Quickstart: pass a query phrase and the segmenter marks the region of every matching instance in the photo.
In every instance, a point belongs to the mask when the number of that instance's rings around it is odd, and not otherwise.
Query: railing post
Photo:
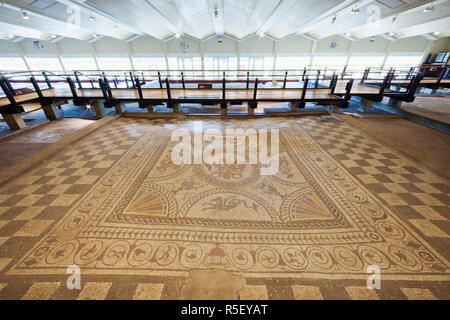
[[[285,71],[285,73],[283,85],[283,89],[287,89],[286,88],[287,81],[288,71]]]
[[[255,81],[254,91],[253,100],[257,101],[256,100],[257,96],[258,84],[258,78],[256,78]]]
[[[8,79],[6,77],[2,77],[2,79],[7,87],[11,93],[12,95],[16,95],[15,91]]]
[[[108,79],[107,80],[105,76],[105,82],[104,84],[106,89],[108,93],[110,98],[113,98],[112,91],[111,92],[111,87],[110,87]]]
[[[79,89],[83,89],[82,86],[82,85],[77,73],[75,72],[74,71],[74,75],[79,87]]]
[[[302,103],[305,103],[306,92],[308,88],[309,80],[308,76],[307,78],[306,76],[304,83],[301,96]]]
[[[249,89],[249,82],[250,74],[248,70],[247,72],[247,78],[246,85],[246,89]]]
[[[103,79],[99,78],[98,80],[100,88],[102,91],[102,93],[106,101],[108,99],[108,95],[107,93],[105,84]]]
[[[438,77],[438,81],[436,83],[437,87],[439,85],[446,74],[447,72],[447,68],[443,68],[443,70],[439,78]]]
[[[223,77],[222,86],[222,98],[224,101],[222,102],[225,102],[226,96],[226,81],[225,77]]]
[[[347,69],[347,66],[344,66],[341,77],[341,80],[343,80]]]
[[[7,97],[10,103],[17,112],[16,113],[24,112],[23,108],[17,104],[12,93],[9,90],[7,86],[4,81],[5,80],[0,79],[0,85],[2,89]]]
[[[391,74],[389,73],[388,73],[385,78],[380,88],[380,90],[378,94],[379,98],[380,99],[381,99],[384,93],[384,92],[388,85]]]
[[[136,83],[139,96],[140,100],[143,100],[143,94],[141,86],[139,79],[137,79]]]
[[[76,88],[71,78],[69,77],[67,77],[67,81],[69,85],[72,95],[74,100],[78,99],[78,94],[77,96]]]
[[[183,90],[187,89],[186,88],[185,86],[184,73],[185,72],[181,71],[182,85]]]
[[[350,79],[346,86],[346,88],[345,101],[349,101],[351,97],[351,91],[353,86],[354,80],[355,79]]]
[[[408,74],[407,75],[407,79],[406,77],[407,80],[410,79],[411,75],[415,68],[413,67],[412,66],[409,70]]]
[[[414,75],[408,87],[407,92],[405,97],[405,101],[408,102],[412,102],[414,99],[415,94],[417,89],[420,84],[420,83],[424,76],[418,75],[415,76]]]
[[[368,68],[367,67],[364,71],[363,76],[361,80],[361,83],[365,83],[364,82],[368,77],[368,73],[370,69]]]
[[[332,80],[330,84],[330,85],[331,92],[329,92],[333,95],[335,92],[336,87],[337,83],[337,75],[333,75]]]
[[[302,81],[305,81],[306,71],[307,73],[307,69],[305,66],[304,69],[302,77]]]
[[[317,70],[317,74],[315,83],[314,88],[316,88],[317,90],[318,86],[319,80],[321,72],[319,71],[321,70]]]
[[[47,72],[42,72],[43,75],[48,87],[48,89],[52,89],[52,86],[50,81],[46,73]]]
[[[108,81],[107,80],[106,75],[104,71],[102,71],[103,79],[104,82]]]
[[[160,72],[159,70],[157,73],[158,74],[158,78],[160,86],[160,89],[163,89],[163,85]]]
[[[169,108],[173,108],[173,102],[171,97],[170,84],[169,80],[170,79],[166,78],[166,86],[168,101],[168,106]]]
[[[227,103],[226,102],[226,83],[225,72],[224,74],[222,84],[222,102],[221,104],[222,114],[226,114]]]
[[[134,77],[132,72],[128,73],[130,74],[130,77],[132,84],[133,89],[136,88],[136,79]]]
[[[35,78],[34,77],[33,75],[30,79],[31,82],[35,90],[38,95],[38,96],[41,100],[43,97],[42,91],[41,90]]]

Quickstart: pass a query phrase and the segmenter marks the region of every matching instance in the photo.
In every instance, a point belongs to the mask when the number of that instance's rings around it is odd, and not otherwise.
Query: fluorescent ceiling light
[[[26,11],[22,11],[22,18],[25,20],[29,20],[30,18]]]
[[[352,9],[350,13],[353,14],[359,14],[360,12],[359,4],[356,4]]]
[[[432,5],[428,6],[422,11],[425,13],[426,13],[430,12],[434,10],[434,6]]]

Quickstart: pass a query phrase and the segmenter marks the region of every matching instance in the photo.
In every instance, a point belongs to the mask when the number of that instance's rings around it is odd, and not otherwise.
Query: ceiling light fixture
[[[259,35],[260,38],[264,38],[265,35],[264,32],[261,32]]]
[[[91,15],[89,18],[90,21],[95,21],[95,16]]]
[[[27,20],[31,19],[30,18],[26,11],[22,11],[22,19]]]
[[[334,24],[336,22],[337,18],[336,14],[335,16],[333,16],[331,23]]]
[[[392,23],[395,23],[397,20],[398,16],[394,16],[392,19]]]
[[[97,34],[93,34],[92,36],[93,38],[97,38],[99,36]]]
[[[178,40],[180,38],[180,34],[176,33],[175,36]]]
[[[359,14],[360,12],[359,4],[356,4],[352,9],[350,13],[353,14]]]
[[[351,33],[348,33],[348,32],[344,34],[348,37],[352,36],[351,35]]]
[[[396,35],[392,32],[390,32],[389,35],[391,37],[395,36]]]
[[[440,35],[440,32],[434,32],[433,35],[438,36]]]
[[[423,10],[424,13],[428,13],[434,10],[434,6],[433,4],[428,6]]]
[[[14,39],[14,35],[10,34],[9,33],[8,38],[12,39],[13,37]]]

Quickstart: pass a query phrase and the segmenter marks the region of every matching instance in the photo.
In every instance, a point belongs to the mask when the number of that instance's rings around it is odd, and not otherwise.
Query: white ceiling
[[[296,33],[316,41],[339,33],[352,41],[378,35],[393,39],[422,35],[428,38],[438,38],[450,34],[450,0],[444,0],[309,0],[9,0],[0,2],[0,38],[12,41],[23,38],[28,38],[57,41],[63,38],[72,38],[89,41],[94,41],[104,36],[125,40],[129,40],[142,35],[148,35],[164,41],[180,36],[201,40],[217,35],[239,40],[254,36],[264,36],[276,41]],[[378,23],[370,23],[379,12]],[[30,19],[26,20],[22,18],[24,10]],[[359,9],[359,13],[351,13],[352,9]],[[427,7],[433,9],[425,12]]]

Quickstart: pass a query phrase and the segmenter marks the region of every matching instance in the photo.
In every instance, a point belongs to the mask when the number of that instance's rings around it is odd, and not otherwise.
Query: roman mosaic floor
[[[279,129],[280,149],[280,171],[275,175],[261,175],[259,165],[174,165],[170,154],[176,143],[170,140],[174,129],[193,130],[193,120],[154,120],[121,118],[78,142],[0,189],[0,299],[198,299],[213,298],[236,299],[450,299],[450,223],[450,185],[447,179],[344,122],[330,116],[317,117],[238,120],[204,120],[204,129],[251,128]],[[366,288],[367,268],[374,265],[381,269],[381,290],[370,290]],[[73,264],[81,268],[81,290],[66,288],[67,268]]]

